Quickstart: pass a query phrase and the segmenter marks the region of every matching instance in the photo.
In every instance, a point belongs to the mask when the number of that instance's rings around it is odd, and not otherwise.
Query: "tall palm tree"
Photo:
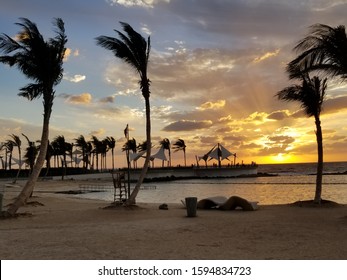
[[[316,130],[316,135],[318,158],[317,164],[316,187],[315,193],[314,202],[319,204],[321,201],[322,185],[323,163],[323,140],[320,117],[320,114],[322,110],[322,106],[325,98],[327,86],[327,80],[326,78],[322,80],[319,77],[315,76],[311,79],[308,74],[302,74],[301,85],[293,85],[285,88],[277,93],[277,97],[281,100],[288,101],[296,101],[300,102],[305,114],[309,117],[313,116],[315,120]]]
[[[319,24],[311,25],[309,34],[304,38],[295,46],[294,50],[299,53],[298,57],[289,63],[287,67],[287,71],[289,74],[290,78],[300,78],[302,71],[309,72],[317,70],[334,77],[341,77],[344,81],[347,77],[347,37],[345,29],[345,26],[341,25],[336,27],[331,27],[327,25]]]
[[[11,134],[10,136],[12,139],[12,141],[17,148],[18,152],[18,171],[16,176],[13,182],[13,183],[17,183],[16,182],[18,178],[21,170],[22,163],[21,154],[21,141],[20,137],[14,134]]]
[[[54,87],[59,84],[63,76],[63,60],[65,52],[65,45],[67,41],[63,20],[59,18],[53,20],[54,29],[56,36],[46,41],[40,33],[35,23],[25,18],[21,18],[17,24],[22,28],[15,40],[6,34],[0,35],[0,50],[6,55],[0,56],[0,62],[13,66],[17,66],[20,71],[28,78],[35,81],[21,88],[19,95],[31,100],[38,98],[42,96],[44,109],[40,151],[33,170],[20,194],[7,210],[7,214],[14,215],[21,206],[26,203],[32,192],[45,160],[49,136],[49,122],[52,110],[54,96],[55,94]]]
[[[146,175],[150,160],[151,152],[151,132],[150,109],[150,81],[147,76],[147,69],[150,51],[150,37],[148,37],[147,41],[128,24],[120,21],[120,23],[125,33],[115,30],[120,39],[106,36],[100,36],[96,38],[98,45],[113,52],[115,56],[121,59],[137,71],[140,77],[139,85],[145,100],[146,120],[146,140],[149,145],[147,150],[145,162],[138,180],[133,191],[125,204],[128,205],[135,204],[137,195],[140,189],[142,182]]]
[[[161,148],[162,147],[164,150],[168,150],[169,157],[168,166],[171,166],[171,144],[169,139],[168,138],[164,138],[164,139],[160,141]],[[163,163],[164,165],[164,160]]]
[[[174,152],[183,151],[184,155],[184,163],[186,167],[186,148],[185,141],[182,139],[178,139],[173,145]]]

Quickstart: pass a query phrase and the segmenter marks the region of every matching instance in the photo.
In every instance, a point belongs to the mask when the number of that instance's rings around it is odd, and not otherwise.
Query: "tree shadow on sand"
[[[334,208],[343,207],[344,205],[337,203],[333,201],[327,200],[322,199],[320,203],[315,203],[314,200],[309,200],[297,201],[289,205],[293,206],[307,208]]]

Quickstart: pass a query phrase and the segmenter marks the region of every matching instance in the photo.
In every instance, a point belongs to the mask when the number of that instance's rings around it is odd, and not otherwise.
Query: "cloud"
[[[166,131],[191,131],[209,128],[212,126],[212,121],[208,120],[202,121],[194,121],[183,120],[175,122],[174,122],[166,126],[161,130]]]
[[[78,83],[85,80],[86,78],[86,76],[84,75],[77,74],[72,77],[67,74],[64,74],[64,80],[67,80],[71,82]]]
[[[74,57],[79,56],[79,51],[78,49],[74,50],[70,49],[71,48],[66,48],[64,55],[64,60],[65,62],[68,61],[69,58],[72,54]]]
[[[101,103],[113,103],[115,98],[114,96],[108,96],[103,98],[102,98],[98,101]]]
[[[61,94],[60,96],[65,99],[65,100],[67,103],[76,104],[87,105],[91,103],[92,101],[92,95],[89,93],[84,93],[77,95]]]
[[[272,52],[268,52],[260,56],[256,57],[253,61],[254,63],[258,63],[262,61],[278,55],[280,51],[280,49],[278,49]]]
[[[289,114],[288,110],[283,110],[281,111],[277,111],[270,113],[267,117],[267,119],[276,120],[278,120],[276,121],[282,120],[288,117],[289,115]]]
[[[169,0],[107,0],[107,2],[111,5],[119,4],[120,5],[127,7],[138,6],[142,7],[153,8],[154,6],[155,5],[161,2],[168,3],[171,1]]]
[[[91,131],[89,134],[91,136],[101,137],[101,136],[105,135],[106,130],[103,128],[99,128],[101,129]]]
[[[209,101],[202,104],[196,109],[200,110],[217,109],[223,108],[225,106],[226,102],[225,100],[219,100],[215,102],[213,102]]]

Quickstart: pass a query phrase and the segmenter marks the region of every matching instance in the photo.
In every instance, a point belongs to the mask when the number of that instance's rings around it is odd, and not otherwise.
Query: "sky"
[[[160,140],[167,138],[173,143],[180,138],[185,140],[188,164],[195,164],[195,155],[200,156],[208,152],[216,143],[220,143],[232,152],[237,154],[237,161],[247,163],[254,161],[260,164],[270,163],[313,162],[317,160],[317,150],[314,119],[304,116],[299,103],[289,103],[278,100],[275,96],[277,92],[296,82],[289,80],[285,70],[286,66],[297,54],[292,50],[296,43],[309,33],[309,26],[318,23],[334,26],[344,25],[347,12],[347,1],[330,0],[180,0],[0,0],[0,31],[14,38],[20,29],[15,23],[23,16],[36,23],[45,38],[54,37],[52,19],[59,17],[63,19],[68,38],[63,80],[56,88],[50,131],[50,139],[62,134],[69,143],[82,134],[88,140],[94,135],[101,139],[112,135],[116,140],[116,167],[125,166],[125,157],[121,149],[125,142],[123,130],[129,123],[130,135],[139,143],[145,141],[145,127],[144,102],[138,83],[138,74],[109,51],[96,45],[96,37],[103,35],[116,37],[114,30],[121,30],[120,22],[127,22],[146,39],[150,35],[151,47],[148,76],[151,81],[151,98],[152,142],[158,149]],[[32,140],[40,139],[42,123],[42,100],[29,101],[18,96],[19,89],[29,82],[18,69],[0,64],[0,142],[8,140],[10,134],[25,134]],[[321,118],[323,131],[325,161],[345,161],[347,152],[347,93],[347,84],[330,80]],[[172,165],[183,164],[183,153],[172,153]]]

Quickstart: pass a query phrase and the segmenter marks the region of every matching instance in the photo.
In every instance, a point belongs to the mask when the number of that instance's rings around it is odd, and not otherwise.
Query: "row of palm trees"
[[[113,171],[115,167],[114,152],[116,141],[113,137],[108,136],[101,140],[97,137],[93,135],[89,141],[82,134],[72,143],[66,141],[64,135],[59,135],[49,142],[46,157],[47,174],[51,166],[51,162],[53,158],[53,168],[63,167],[67,168],[69,163],[71,167],[78,167],[81,161],[83,165],[83,169],[104,170],[108,169],[106,161],[107,153],[111,151],[112,167]],[[11,134],[7,140],[0,145],[0,151],[4,152],[4,157],[1,156],[2,166],[2,170],[11,170],[13,162],[19,166],[16,178],[18,178],[23,162],[32,170],[40,147],[40,141],[32,141],[24,134],[22,134],[26,139],[28,143],[22,160],[22,142],[19,135]],[[171,147],[174,152],[182,151],[184,155],[184,163],[186,167],[186,145],[184,139],[179,139],[172,144],[168,138],[165,138],[159,142],[160,147],[168,151],[169,158],[167,166],[171,166]],[[147,142],[145,141],[137,145],[136,141],[133,137],[125,143],[122,148],[123,151],[130,151],[133,153],[147,151]],[[18,153],[18,159],[14,159],[12,155],[16,146]]]
[[[91,140],[88,141],[82,134],[72,143],[66,141],[64,135],[60,135],[49,141],[46,156],[46,160],[47,172],[51,166],[51,160],[53,157],[53,167],[67,167],[69,161],[72,168],[78,166],[81,161],[85,169],[91,168],[89,169],[102,170],[107,169],[106,158],[108,152],[112,152],[112,169],[114,169],[114,150],[116,142],[114,138],[108,136],[101,140],[95,136],[91,136]],[[23,163],[27,164],[32,172],[40,147],[40,141],[31,141],[25,134],[21,134],[26,138],[28,144],[22,159],[22,142],[20,136],[11,133],[10,139],[8,139],[0,145],[0,151],[4,152],[4,157],[1,155],[2,169],[10,171],[14,161],[19,167],[18,173],[19,173]],[[18,153],[18,159],[14,159],[12,156],[15,147],[17,147]],[[67,155],[71,159],[67,161]]]

